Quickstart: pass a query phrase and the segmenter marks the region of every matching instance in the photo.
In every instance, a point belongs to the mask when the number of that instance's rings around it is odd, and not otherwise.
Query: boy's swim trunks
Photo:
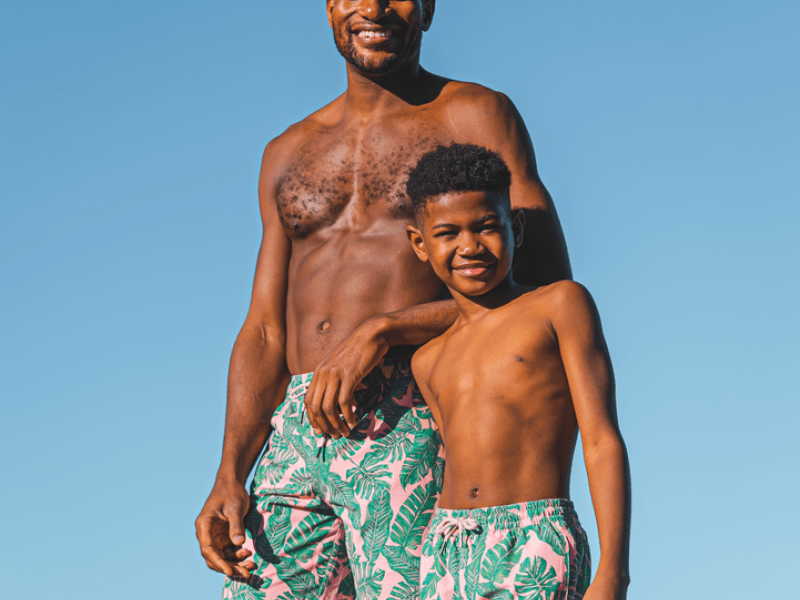
[[[583,597],[591,575],[589,551],[585,532],[580,525],[571,501],[563,499],[552,499],[525,503],[466,510],[436,509],[424,543],[421,570],[422,600],[443,599],[479,600],[487,598],[511,600],[577,600]]]
[[[245,519],[247,538],[245,547],[252,551],[256,568],[249,579],[226,578],[223,598],[239,600],[292,599],[417,599],[419,594],[419,565],[423,533],[429,521],[439,492],[444,465],[440,434],[412,379],[409,356],[387,359],[366,377],[356,392],[358,424],[348,438],[332,439],[313,434],[302,399],[313,375],[293,376],[285,398],[272,419],[273,432],[252,482],[250,509]]]

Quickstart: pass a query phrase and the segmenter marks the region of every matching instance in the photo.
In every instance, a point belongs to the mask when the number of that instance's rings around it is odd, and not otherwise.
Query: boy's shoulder
[[[520,296],[517,301],[521,309],[531,309],[546,313],[553,318],[565,313],[569,313],[591,306],[592,302],[591,296],[586,287],[579,283],[571,280],[561,280],[553,283],[535,288]]]
[[[442,346],[452,327],[442,334],[431,339],[416,350],[411,359],[411,368],[416,379],[426,379],[430,373],[437,358],[441,352]]]

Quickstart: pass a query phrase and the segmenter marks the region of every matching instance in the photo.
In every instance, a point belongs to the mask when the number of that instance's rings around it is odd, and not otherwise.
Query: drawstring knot
[[[459,544],[463,546],[466,540],[472,539],[465,536],[465,532],[479,532],[480,527],[477,521],[470,517],[463,517],[445,516],[434,531],[434,535],[442,537],[444,542],[454,539],[459,542]]]

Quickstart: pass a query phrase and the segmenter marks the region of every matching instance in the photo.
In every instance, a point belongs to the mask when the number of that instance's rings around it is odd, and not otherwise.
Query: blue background
[[[246,312],[260,232],[256,188],[261,151],[268,140],[345,90],[344,63],[333,47],[321,0],[282,2],[137,1],[4,1],[0,23],[0,460],[2,464],[0,503],[0,599],[218,598],[222,577],[206,569],[193,538],[193,521],[212,484],[221,449],[226,372],[230,349]],[[424,38],[422,64],[431,71],[501,89],[515,101],[533,136],[543,180],[553,195],[566,233],[576,279],[589,286],[599,305],[617,374],[620,419],[631,457],[634,495],[631,599],[786,598],[800,560],[796,431],[799,415],[798,235],[800,174],[799,4],[789,0],[550,2],[440,0],[432,29]],[[599,555],[581,455],[577,455],[572,494]]]

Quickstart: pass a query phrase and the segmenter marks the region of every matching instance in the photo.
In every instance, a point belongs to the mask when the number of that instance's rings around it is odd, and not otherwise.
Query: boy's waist
[[[440,524],[446,525],[456,523],[466,524],[471,528],[513,529],[530,525],[535,525],[544,520],[555,518],[578,518],[571,500],[563,498],[552,498],[514,504],[490,506],[467,509],[452,509],[436,507],[431,522],[431,529],[435,530]]]

